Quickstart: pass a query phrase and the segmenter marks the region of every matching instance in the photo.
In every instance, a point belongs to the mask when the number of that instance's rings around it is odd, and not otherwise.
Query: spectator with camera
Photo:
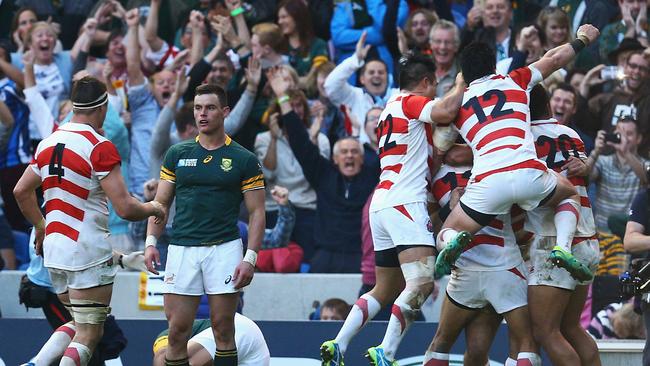
[[[650,251],[650,203],[648,200],[648,190],[642,190],[635,197],[631,207],[629,219],[627,223],[624,241],[624,248],[634,256],[647,258]],[[646,335],[650,334],[650,294],[647,293],[642,296],[641,307],[643,316]],[[647,337],[643,353],[643,365],[646,366],[650,365],[650,341],[649,343]]]
[[[590,172],[590,180],[596,183],[597,191],[594,210],[596,224],[598,231],[610,232],[608,225],[608,218],[613,215],[625,215],[630,208],[634,197],[641,188],[647,184],[646,167],[649,161],[639,155],[638,148],[642,139],[636,120],[629,115],[618,120],[614,133],[607,133],[603,130],[598,131],[594,149],[586,161],[587,167]],[[608,155],[601,155],[606,147],[614,148],[614,154]]]
[[[601,64],[587,72],[579,87],[578,107],[576,120],[577,126],[591,136],[596,136],[598,130],[612,131],[620,118],[624,116],[630,116],[639,122],[639,132],[644,137],[640,147],[640,153],[645,156],[648,150],[647,143],[648,120],[650,122],[650,102],[648,84],[648,79],[650,67],[650,62],[644,56],[642,51],[638,50],[629,54],[622,69],[624,77],[621,79],[613,78],[616,85],[611,92],[603,92],[594,96],[590,94],[592,86],[603,84],[609,78],[601,72],[605,66]]]

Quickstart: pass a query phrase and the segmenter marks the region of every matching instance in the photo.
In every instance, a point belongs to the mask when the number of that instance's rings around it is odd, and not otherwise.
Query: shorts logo
[[[232,159],[226,158],[222,158],[221,169],[225,172],[227,172],[231,170],[232,168]]]
[[[168,284],[174,284],[175,280],[175,274],[171,274],[170,276],[166,276],[164,280],[165,283]]]
[[[226,283],[226,285],[230,283],[232,281],[232,277],[233,276],[229,275],[228,276],[224,282],[225,285]]]
[[[431,233],[435,232],[434,231],[433,225],[430,219],[428,219],[427,222],[426,226],[428,231]]]
[[[177,166],[180,167],[195,167],[197,164],[197,159],[179,159]]]
[[[205,164],[209,163],[212,159],[212,155],[208,155],[203,161],[204,165]]]

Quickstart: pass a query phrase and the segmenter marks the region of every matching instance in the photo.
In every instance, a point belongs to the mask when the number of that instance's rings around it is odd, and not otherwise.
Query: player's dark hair
[[[345,319],[349,313],[351,309],[350,305],[343,300],[339,298],[331,298],[322,303],[321,309],[328,308],[333,310],[340,315]]]
[[[400,61],[399,82],[400,88],[403,89],[410,90],[414,88],[425,78],[429,78],[432,82],[436,80],[435,75],[436,68],[432,58],[431,57],[419,54],[415,54],[407,57]]]
[[[82,105],[97,102],[107,91],[105,84],[101,81],[91,76],[86,76],[72,83],[71,95],[70,99],[73,104],[73,109],[75,113],[82,114],[92,114],[98,109],[102,107],[105,103],[95,108],[87,109],[83,108],[79,109],[74,108],[75,105]]]
[[[188,127],[194,125],[195,121],[193,111],[193,102],[190,101],[183,104],[176,112],[174,118],[176,128],[179,133],[184,133]]]
[[[551,113],[548,94],[545,88],[541,84],[537,84],[531,89],[530,94],[530,100],[529,104],[530,110],[531,120],[540,120],[547,119],[551,117]]]
[[[460,65],[464,80],[468,84],[477,79],[494,73],[496,68],[496,56],[494,51],[488,44],[481,42],[472,42],[464,48],[460,55]]]
[[[217,95],[219,103],[222,108],[228,106],[227,101],[227,95],[225,90],[217,85],[208,83],[209,84],[203,84],[196,87],[195,92],[195,96],[211,94]]]

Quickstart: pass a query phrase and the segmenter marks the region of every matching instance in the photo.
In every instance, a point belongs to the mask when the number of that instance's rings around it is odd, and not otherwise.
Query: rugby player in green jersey
[[[238,299],[238,291],[251,282],[265,227],[264,179],[258,159],[224,133],[224,119],[229,113],[225,91],[216,85],[206,84],[197,87],[194,102],[194,115],[199,133],[196,139],[184,141],[169,148],[163,161],[156,200],[168,209],[172,201],[176,197],[176,213],[174,217],[172,239],[169,247],[164,280],[165,284],[164,307],[169,326],[168,346],[165,362],[167,366],[188,366],[187,343],[201,294],[208,294],[212,327],[216,343],[214,365],[237,366],[237,352],[234,335],[234,316]],[[159,264],[159,253],[155,246],[157,239],[164,229],[164,224],[157,224],[150,220],[147,231],[145,262],[149,270],[155,273],[155,264]],[[245,256],[237,225],[237,219],[242,199],[249,214],[248,248]]]

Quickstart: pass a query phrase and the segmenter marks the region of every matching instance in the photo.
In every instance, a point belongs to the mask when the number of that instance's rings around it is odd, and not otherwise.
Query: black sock
[[[166,358],[165,359],[165,366],[190,366],[188,358],[186,358],[175,360],[170,360]]]
[[[213,364],[215,366],[237,366],[238,362],[237,349],[236,348],[229,350],[216,350],[215,356]]]

